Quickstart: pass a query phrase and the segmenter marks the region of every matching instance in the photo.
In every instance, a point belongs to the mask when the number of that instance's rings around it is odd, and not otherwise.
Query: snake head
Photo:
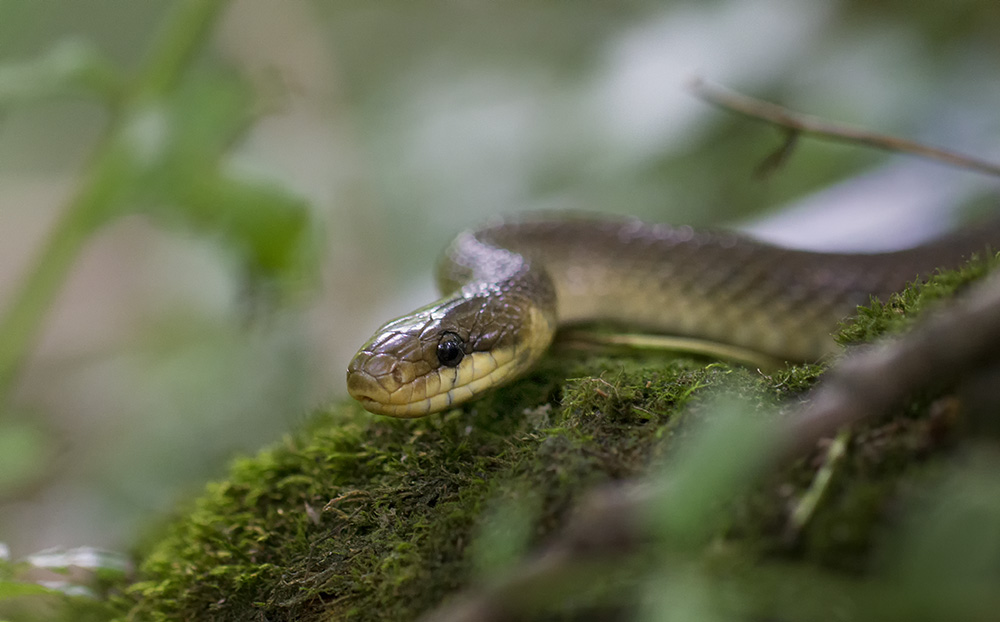
[[[371,412],[398,417],[419,417],[460,404],[516,376],[532,365],[551,342],[555,327],[553,313],[539,307],[526,298],[460,294],[442,300],[385,324],[360,349],[348,366],[347,383],[349,393]]]

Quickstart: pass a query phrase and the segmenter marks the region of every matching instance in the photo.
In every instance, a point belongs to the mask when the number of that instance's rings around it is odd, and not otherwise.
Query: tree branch
[[[765,172],[786,159],[799,134],[806,134],[825,139],[862,145],[892,152],[903,153],[937,161],[953,166],[1000,177],[1000,165],[980,159],[944,149],[929,146],[916,142],[827,121],[795,112],[781,106],[711,85],[700,79],[694,79],[689,87],[693,94],[708,103],[728,111],[778,126],[787,130],[787,139],[775,154],[761,165]]]

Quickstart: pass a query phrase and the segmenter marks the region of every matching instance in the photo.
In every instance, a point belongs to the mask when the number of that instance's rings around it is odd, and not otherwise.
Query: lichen
[[[129,620],[411,620],[477,580],[514,563],[560,528],[574,504],[597,485],[641,476],[683,442],[691,422],[713,416],[710,397],[726,392],[763,417],[784,417],[782,405],[796,402],[823,372],[824,365],[794,365],[772,373],[683,357],[578,356],[564,353],[549,355],[531,375],[463,408],[416,421],[371,416],[352,403],[340,403],[314,413],[302,429],[253,457],[236,460],[227,479],[213,484],[147,548],[140,572],[142,578],[120,602]],[[719,538],[736,544],[748,561],[769,556],[859,573],[869,569],[873,548],[887,522],[885,511],[901,481],[922,476],[929,457],[941,455],[952,421],[938,396],[925,396],[922,402],[854,430],[815,511],[802,526],[789,530],[789,509],[810,485],[827,456],[821,443],[812,454],[770,475],[755,492],[735,502]],[[996,260],[974,262],[965,272],[944,274],[883,304],[875,302],[841,330],[840,341],[853,342],[897,329],[902,318],[984,272]]]

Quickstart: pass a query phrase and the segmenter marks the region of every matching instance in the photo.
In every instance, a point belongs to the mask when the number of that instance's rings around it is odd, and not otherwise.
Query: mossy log
[[[414,620],[461,590],[508,570],[559,532],[577,503],[593,488],[642,477],[671,456],[700,421],[712,418],[719,393],[737,399],[749,417],[781,418],[784,405],[796,402],[822,374],[824,365],[792,365],[771,373],[690,357],[648,356],[637,357],[582,356],[550,354],[531,375],[459,410],[414,421],[372,416],[348,401],[315,412],[302,429],[255,456],[236,460],[227,479],[210,485],[183,516],[170,523],[144,554],[140,579],[124,599],[128,620]],[[878,564],[887,534],[900,519],[895,502],[903,490],[916,488],[949,460],[960,439],[957,411],[946,392],[919,396],[886,418],[861,425],[842,438],[835,463],[825,439],[810,454],[773,472],[748,493],[727,504],[712,543],[699,557],[717,567],[746,567],[778,561],[791,573],[824,573],[849,580],[867,577]],[[989,262],[977,262],[963,272],[938,276],[930,286],[914,287],[886,304],[874,302],[843,330],[844,341],[864,341],[903,327],[918,309],[985,272]],[[596,596],[611,578],[582,578],[579,593],[550,603],[545,614],[560,619],[600,619],[594,611],[629,609],[639,578],[627,573],[612,595]],[[806,517],[801,515],[804,498],[810,498]]]

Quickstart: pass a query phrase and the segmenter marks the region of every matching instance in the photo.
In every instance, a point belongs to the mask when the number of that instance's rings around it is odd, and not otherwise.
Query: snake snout
[[[426,366],[414,361],[410,361],[385,353],[378,348],[370,349],[362,348],[351,361],[347,370],[347,388],[349,394],[371,412],[396,416],[416,416],[426,414],[426,410],[419,405],[410,405],[415,401],[422,404],[425,396],[425,380],[422,376]]]
[[[363,403],[376,402],[386,402],[391,394],[379,383],[378,378],[369,371],[366,364],[371,358],[364,352],[359,352],[349,364],[347,372],[347,386],[349,394],[355,399]]]

